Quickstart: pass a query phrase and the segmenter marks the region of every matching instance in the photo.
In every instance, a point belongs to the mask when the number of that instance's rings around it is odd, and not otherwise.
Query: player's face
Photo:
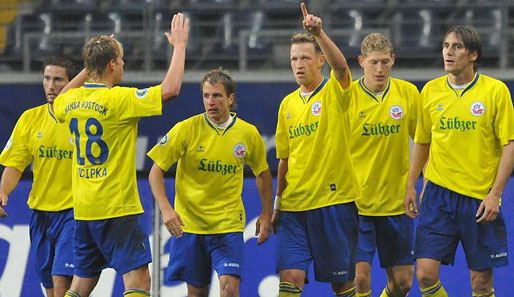
[[[391,71],[391,69],[394,64],[394,54],[391,54],[390,51],[374,51],[366,53],[366,57],[359,56],[359,62],[364,71],[364,80],[365,84],[371,91],[376,92],[380,92],[384,90],[388,83]]]
[[[46,99],[49,104],[53,104],[54,99],[56,98],[69,81],[68,76],[64,67],[53,65],[47,65],[44,70],[43,85],[46,97]]]
[[[473,67],[474,63],[478,57],[476,52],[471,53],[464,45],[464,44],[456,34],[452,32],[446,37],[443,43],[442,53],[445,71],[454,75],[458,75],[460,73],[464,71],[473,71]]]
[[[309,86],[318,79],[321,75],[321,68],[323,64],[324,60],[323,55],[319,53],[316,53],[314,45],[311,43],[298,43],[291,45],[290,57],[291,67],[296,81],[298,85],[303,86]]]
[[[228,120],[230,111],[230,106],[232,105],[234,98],[235,94],[227,95],[224,85],[221,83],[210,84],[207,80],[203,85],[202,96],[204,105],[208,118],[218,124],[224,123]]]

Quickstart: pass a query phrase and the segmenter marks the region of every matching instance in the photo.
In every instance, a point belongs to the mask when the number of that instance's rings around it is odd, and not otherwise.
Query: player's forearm
[[[164,179],[164,171],[155,164],[154,164],[150,172],[149,176],[149,180],[151,188],[152,193],[159,206],[162,213],[173,208],[171,205],[166,194]]]
[[[316,37],[316,39],[328,63],[331,67],[334,72],[336,78],[341,82],[342,86],[346,88],[350,84],[349,77],[349,67],[345,58],[343,54],[337,46],[323,30],[321,30],[320,35]]]
[[[87,74],[85,69],[84,69],[81,71],[61,90],[60,94],[62,94],[66,93],[69,89],[76,88],[77,88],[83,85],[88,78]]]
[[[165,77],[161,85],[161,89],[162,101],[165,102],[171,99],[178,97],[181,87],[185,70],[186,44],[178,44],[180,45],[175,45],[171,62]]]
[[[512,139],[508,144],[503,147],[502,154],[499,165],[496,177],[495,182],[490,192],[500,197],[502,194],[507,182],[513,171],[514,167],[514,142]]]
[[[256,177],[256,184],[261,198],[262,208],[262,213],[268,215],[271,219],[272,209],[272,200],[273,192],[272,177],[269,169],[264,171]]]
[[[279,162],[277,172],[277,187],[276,194],[277,196],[281,196],[287,185],[286,178],[286,174],[288,170],[288,160],[287,158],[285,159],[280,159]]]
[[[5,167],[0,184],[0,193],[5,195],[8,196],[16,187],[22,175],[22,172],[21,172],[17,169],[13,167]]]
[[[409,175],[408,177],[407,188],[414,187],[420,174],[426,163],[428,159],[430,147],[430,144],[423,144],[415,143],[412,154],[412,158],[410,166]]]

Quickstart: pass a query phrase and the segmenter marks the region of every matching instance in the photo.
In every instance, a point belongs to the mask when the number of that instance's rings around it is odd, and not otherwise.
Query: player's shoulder
[[[412,91],[418,91],[418,90],[415,84],[409,81],[403,79],[395,78],[391,77],[391,84],[393,84],[400,88]]]
[[[496,78],[483,74],[479,73],[479,79],[483,81],[483,83],[488,85],[502,87],[507,87],[505,83],[502,81]]]
[[[237,116],[235,124],[245,129],[252,130],[257,130],[256,126],[252,124]]]
[[[295,98],[299,96],[300,89],[299,87],[285,96],[284,97],[281,102],[281,104],[288,104]]]
[[[49,112],[48,108],[50,107],[46,103],[35,107],[30,108],[24,111],[20,117],[20,119],[27,120],[31,119],[38,118],[42,115],[43,115]]]
[[[443,76],[438,77],[428,81],[424,86],[423,89],[427,89],[438,88],[436,89],[446,88],[447,84],[448,77],[447,75],[443,75]]]

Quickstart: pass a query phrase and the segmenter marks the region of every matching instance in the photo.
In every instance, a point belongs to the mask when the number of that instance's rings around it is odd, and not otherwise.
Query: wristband
[[[274,210],[279,210],[280,206],[281,196],[277,195],[275,196],[274,205]]]

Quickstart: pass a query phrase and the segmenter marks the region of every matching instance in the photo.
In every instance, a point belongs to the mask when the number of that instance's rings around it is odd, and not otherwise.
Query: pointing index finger
[[[304,2],[301,3],[301,8],[304,19],[307,17],[308,13],[306,6]]]

